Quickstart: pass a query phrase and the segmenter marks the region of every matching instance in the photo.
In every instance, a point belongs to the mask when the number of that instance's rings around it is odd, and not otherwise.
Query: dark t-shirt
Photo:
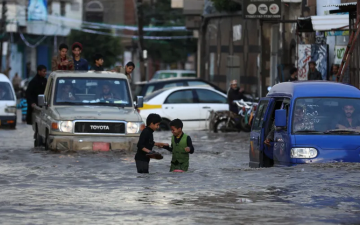
[[[352,125],[350,125],[350,124],[344,115],[343,117],[339,117],[337,120],[336,125],[342,125],[346,127],[347,128],[357,128],[355,127],[360,126],[360,121],[358,117],[353,117],[352,120]]]
[[[291,82],[299,80],[295,77],[296,78],[292,78],[291,75],[288,81]]]
[[[141,150],[144,148],[146,148],[151,151],[154,146],[155,142],[154,143],[153,132],[154,132],[151,128],[147,127],[141,132],[140,137],[137,146],[137,152],[135,156],[135,160],[144,161],[149,162],[150,160],[151,159],[146,156],[147,153]]]

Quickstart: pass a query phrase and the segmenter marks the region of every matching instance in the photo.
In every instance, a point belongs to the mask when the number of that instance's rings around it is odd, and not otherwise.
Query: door
[[[40,122],[38,129],[39,129],[39,134],[44,137],[45,137],[46,133],[46,129],[49,125],[51,122],[51,120],[49,112],[49,106],[51,105],[53,86],[53,80],[54,79],[50,78],[49,83],[49,85],[47,86],[44,94],[46,103],[47,103],[46,106],[43,106],[41,112],[39,116]]]
[[[252,130],[250,134],[250,149],[249,153],[250,161],[249,166],[253,168],[257,168],[262,166],[262,163],[264,144],[265,123],[266,124],[265,118],[267,118],[270,111],[271,106],[274,101],[273,99],[269,98],[261,98],[256,113],[252,126]]]
[[[196,103],[194,91],[190,89],[185,90],[181,90],[172,92],[167,98],[162,106],[163,114],[164,112],[165,117],[171,120],[178,119],[182,120],[185,130],[194,129],[199,129],[200,125],[199,126],[200,118],[200,106]]]
[[[216,92],[211,90],[201,89],[195,89],[196,93],[196,97],[198,102],[200,113],[200,117],[201,121],[199,123],[200,129],[207,129],[208,121],[209,123],[208,119],[210,115],[210,111],[212,110],[217,111],[224,110],[228,110],[227,98],[220,94]]]

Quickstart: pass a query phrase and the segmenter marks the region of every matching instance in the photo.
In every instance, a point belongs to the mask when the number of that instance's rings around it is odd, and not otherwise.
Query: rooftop
[[[292,97],[296,98],[301,97],[347,97],[360,98],[360,90],[352,86],[344,84],[334,82],[324,81],[299,81],[295,82],[286,82],[278,84],[272,87],[270,91],[267,95],[267,97],[282,96]]]

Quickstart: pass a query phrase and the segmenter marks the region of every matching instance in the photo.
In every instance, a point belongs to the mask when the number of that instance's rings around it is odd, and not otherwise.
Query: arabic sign
[[[340,65],[343,59],[344,54],[346,49],[346,46],[335,46],[335,52],[334,56],[335,54],[334,64],[338,64]]]
[[[280,19],[281,17],[281,0],[244,0],[244,9],[243,11],[245,20],[246,19]]]
[[[46,21],[47,19],[47,0],[29,0],[28,11],[28,21]]]

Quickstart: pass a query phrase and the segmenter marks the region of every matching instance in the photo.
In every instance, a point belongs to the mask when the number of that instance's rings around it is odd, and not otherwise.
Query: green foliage
[[[83,31],[72,30],[68,38],[68,43],[70,44],[69,48],[71,48],[72,43],[76,42],[80,42],[83,46],[82,57],[88,60],[90,65],[94,65],[93,56],[98,53],[103,55],[104,59],[104,67],[107,68],[114,66],[117,61],[119,60],[119,56],[122,55],[123,50],[121,44],[121,38],[115,37],[108,35],[96,34],[81,32]],[[101,32],[111,33],[111,30],[107,30],[97,30]]]
[[[188,55],[196,52],[197,41],[193,37],[188,39],[182,39],[160,40],[144,40],[144,44],[145,48],[148,52],[149,57],[156,60],[160,60],[165,63],[171,64],[180,61],[185,62]],[[171,0],[163,0],[161,1],[156,1],[152,7],[149,5],[144,5],[143,9],[144,15],[144,26],[185,26],[185,17],[183,14],[182,9],[171,9]],[[178,31],[174,32],[144,32],[144,35],[149,36],[192,36],[192,32],[187,31],[181,32]]]
[[[240,4],[231,0],[211,0],[213,3],[213,5],[218,12],[231,12],[229,13],[240,11],[242,9]]]

